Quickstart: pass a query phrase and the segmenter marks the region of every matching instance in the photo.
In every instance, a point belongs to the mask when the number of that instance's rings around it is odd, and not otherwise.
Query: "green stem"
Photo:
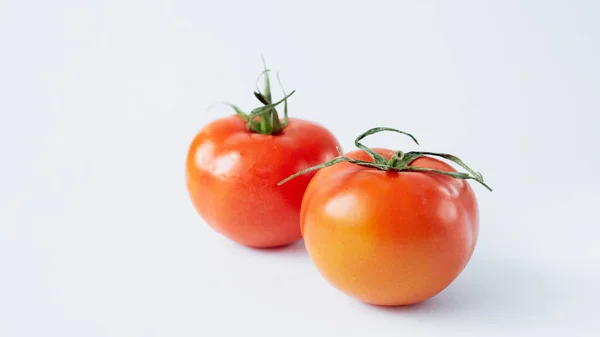
[[[251,112],[248,116],[247,123],[248,127],[251,131],[258,132],[262,134],[276,134],[280,133],[283,129],[280,122],[278,114],[275,108],[280,104],[287,101],[287,99],[295,93],[293,90],[291,93],[280,100],[274,103],[257,108],[251,111]],[[260,131],[253,130],[251,122],[255,120],[256,116],[260,118]]]
[[[268,103],[271,104],[272,102],[271,92],[270,85],[270,79],[268,75],[269,70],[270,71],[267,67],[265,59],[263,55],[261,55],[262,63],[263,61],[263,65],[264,71],[263,69],[264,77],[264,90],[263,95]]]
[[[270,120],[270,116],[267,114],[261,114],[260,117],[260,133],[263,134],[270,134],[271,132],[271,128],[270,130],[271,125]]]
[[[235,105],[228,103],[224,103],[233,109],[239,117],[243,119],[246,123],[248,130],[252,132],[269,135],[276,135],[281,133],[288,123],[288,104],[287,99],[296,91],[292,91],[288,96],[286,93],[277,74],[277,80],[284,94],[284,98],[274,103],[272,99],[271,87],[269,75],[270,70],[267,67],[264,57],[262,57],[263,65],[264,69],[257,78],[257,85],[260,78],[264,76],[264,88],[262,91],[257,88],[253,95],[264,105],[254,109],[248,114],[243,111]],[[276,107],[284,102],[284,119],[280,120]]]
[[[283,127],[287,126],[289,120],[288,115],[288,108],[287,99],[284,103],[284,116],[282,124],[282,128]],[[282,91],[284,96],[288,96],[287,95],[280,79],[279,74],[278,72],[276,75],[278,83]]]
[[[391,166],[392,167],[399,166],[401,163],[405,154],[401,151],[396,151],[387,163],[387,165]]]
[[[356,147],[364,151],[370,156],[373,161],[365,161],[349,158],[343,155],[339,149],[340,156],[330,161],[308,168],[290,176],[277,184],[281,185],[303,174],[340,163],[345,162],[384,171],[405,172],[418,172],[442,174],[453,178],[466,180],[469,179],[476,181],[489,190],[492,191],[491,187],[484,182],[483,177],[480,173],[473,170],[469,167],[460,159],[454,155],[442,153],[413,151],[405,153],[401,151],[396,151],[389,160],[382,155],[367,147],[360,143],[361,140],[370,135],[384,131],[390,131],[406,135],[418,144],[418,141],[410,134],[396,129],[383,127],[377,127],[369,130],[363,133],[356,138],[355,143]],[[467,173],[463,172],[447,171],[429,168],[411,166],[410,164],[415,160],[424,156],[435,156],[450,160],[466,170]]]

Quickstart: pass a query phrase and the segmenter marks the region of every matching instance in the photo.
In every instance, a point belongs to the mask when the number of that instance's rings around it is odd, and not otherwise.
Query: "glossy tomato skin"
[[[201,216],[214,230],[243,245],[254,247],[272,247],[286,245],[301,238],[299,217],[302,198],[305,190],[314,173],[299,177],[281,186],[277,186],[278,182],[301,170],[331,159],[338,155],[336,148],[339,144],[333,135],[322,126],[303,120],[291,118],[283,132],[277,135],[266,135],[250,132],[241,118],[235,115],[218,119],[207,125],[196,135],[189,147],[186,164],[187,189],[194,207]]]
[[[320,170],[310,183],[304,197],[301,213],[301,227],[307,250],[318,270],[331,284],[343,292],[364,302],[377,305],[405,305],[421,302],[441,292],[460,274],[472,255],[478,237],[479,219],[476,199],[467,181],[433,173],[411,172],[387,172],[343,162]],[[448,171],[455,169],[441,161],[428,157],[423,157],[413,161],[412,166],[435,168]],[[351,158],[372,161],[364,151],[355,151],[345,155]],[[373,149],[389,159],[394,152],[386,149]]]

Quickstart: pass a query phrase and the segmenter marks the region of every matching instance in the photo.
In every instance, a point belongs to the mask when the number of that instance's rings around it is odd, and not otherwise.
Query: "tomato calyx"
[[[371,157],[373,161],[366,161],[358,160],[346,157],[338,147],[338,152],[340,156],[332,160],[306,169],[296,173],[283,180],[278,183],[279,186],[295,178],[308,172],[316,170],[343,162],[347,162],[361,166],[373,168],[384,171],[407,172],[426,172],[443,174],[458,179],[468,179],[475,180],[489,190],[492,191],[491,187],[484,182],[483,177],[480,173],[473,170],[460,159],[453,155],[444,153],[417,151],[405,152],[399,150],[395,152],[389,160],[382,155],[377,153],[360,142],[361,140],[370,135],[385,131],[389,131],[403,134],[409,137],[419,146],[417,139],[409,133],[397,129],[385,127],[377,127],[368,130],[357,137],[354,143],[356,147],[364,151]],[[410,166],[413,161],[424,156],[431,156],[440,157],[453,162],[468,172],[453,172],[429,168]]]
[[[234,104],[224,103],[233,108],[237,115],[241,117],[246,123],[248,130],[252,132],[268,135],[276,135],[282,132],[285,127],[288,123],[288,108],[287,99],[295,93],[295,90],[286,95],[278,75],[277,76],[278,83],[284,94],[284,98],[276,102],[272,102],[271,88],[269,74],[271,70],[267,68],[264,56],[263,63],[264,69],[259,75],[257,79],[257,84],[261,77],[264,77],[264,88],[262,92],[257,86],[254,96],[264,105],[254,109],[250,113],[246,113]],[[284,102],[284,115],[283,120],[280,120],[276,107]]]

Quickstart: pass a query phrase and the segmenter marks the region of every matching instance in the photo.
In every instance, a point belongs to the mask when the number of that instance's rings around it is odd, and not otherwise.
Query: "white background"
[[[597,336],[600,331],[600,223],[598,219],[600,96],[600,1],[180,1],[117,0],[111,1],[0,1],[0,337],[33,336],[453,336]],[[473,183],[480,204],[481,232],[474,257],[459,278],[441,294],[421,305],[385,310],[360,303],[333,289],[314,269],[300,242],[282,250],[260,251],[243,248],[214,233],[200,220],[187,198],[184,181],[184,162],[188,144],[204,123],[232,112],[222,106],[207,110],[212,103],[228,100],[249,110],[257,105],[251,93],[261,68],[260,54],[280,73],[287,90],[298,89],[289,104],[293,116],[318,121],[333,131],[348,151],[355,136],[369,127],[382,125],[400,128],[418,136],[422,149],[455,153],[480,172],[495,189],[492,193]],[[415,149],[401,136],[380,135],[366,141],[367,145]]]

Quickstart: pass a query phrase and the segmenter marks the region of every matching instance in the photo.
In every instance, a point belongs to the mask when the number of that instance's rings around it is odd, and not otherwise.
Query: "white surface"
[[[375,336],[599,336],[598,303],[600,299],[600,222],[598,218],[600,93],[600,2],[596,1],[156,1],[0,1],[0,336]],[[201,222],[187,199],[182,167],[189,141],[204,123],[231,112],[223,106],[206,111],[213,102],[228,100],[248,109],[255,105],[251,92],[256,75],[261,71],[260,53],[281,73],[287,90],[298,89],[289,106],[294,116],[315,120],[330,128],[349,150],[355,136],[370,126],[389,125],[415,133],[425,149],[455,153],[481,172],[495,189],[493,194],[474,184],[481,210],[481,232],[474,257],[461,276],[441,294],[419,306],[389,310],[363,305],[336,291],[319,276],[300,244],[276,252],[244,249],[220,237]],[[381,135],[368,140],[367,144],[409,149],[410,143],[401,137]]]

